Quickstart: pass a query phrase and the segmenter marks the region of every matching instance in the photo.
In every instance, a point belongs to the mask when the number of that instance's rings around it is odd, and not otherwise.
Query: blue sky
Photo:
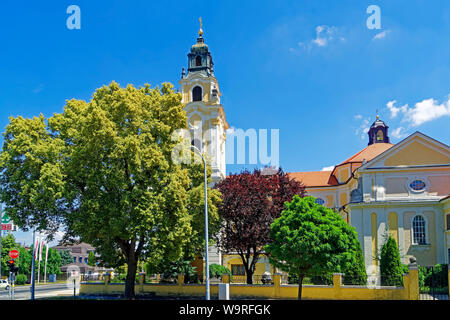
[[[44,1],[20,4],[15,1],[3,0],[0,11],[0,30],[2,49],[0,53],[0,127],[3,132],[10,116],[32,117],[41,113],[47,116],[62,111],[66,99],[75,98],[89,100],[95,89],[114,80],[123,86],[129,83],[139,86],[148,83],[154,86],[166,81],[174,83],[177,89],[182,67],[187,65],[187,54],[197,35],[198,17],[202,17],[205,40],[213,55],[215,73],[222,92],[221,100],[229,123],[235,128],[280,129],[280,164],[285,171],[314,171],[339,163],[365,147],[368,141],[365,131],[375,119],[377,108],[381,117],[390,127],[391,142],[395,143],[417,130],[449,145],[450,139],[450,1],[264,1],[63,1]],[[66,28],[67,8],[72,3],[81,8],[81,30],[70,30]],[[381,30],[369,30],[365,22],[369,16],[365,9],[373,4],[381,8]],[[237,172],[243,166],[229,165],[227,171]],[[17,233],[22,237],[29,239],[29,234]]]

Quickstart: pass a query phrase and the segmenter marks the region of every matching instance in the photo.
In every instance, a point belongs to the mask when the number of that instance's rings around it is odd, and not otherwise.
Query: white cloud
[[[400,112],[405,113],[408,107],[408,105],[407,104],[403,106],[399,107],[395,107],[396,100],[391,100],[393,101],[389,101],[386,105],[389,110],[391,114],[391,118],[395,118],[398,114]]]
[[[381,39],[385,38],[390,31],[391,30],[386,30],[384,31],[383,31],[377,34],[373,37],[373,40]]]
[[[400,139],[404,138],[409,135],[405,132],[403,127],[398,127],[398,128],[391,131],[391,136],[395,138]]]
[[[391,118],[395,118],[400,114],[402,114],[402,118],[401,122],[406,122],[411,126],[416,127],[422,124],[439,118],[445,116],[450,116],[450,96],[447,101],[439,104],[438,101],[432,98],[423,100],[415,104],[413,108],[409,108],[408,103],[400,107],[395,107],[396,100],[389,101],[386,105],[391,114]]]
[[[443,116],[450,116],[450,97],[445,103],[439,104],[435,99],[431,98],[422,101],[415,104],[414,108],[406,108],[405,113],[403,121],[409,122],[413,126],[418,126],[426,122],[434,120]]]
[[[354,119],[358,119],[356,120],[362,119],[362,115],[358,114],[354,116]]]
[[[298,42],[298,46],[306,50],[310,50],[314,47],[326,47],[332,40],[338,39],[343,42],[347,40],[342,36],[338,36],[338,28],[334,26],[321,25],[316,27],[316,37],[310,41],[304,42]],[[295,49],[289,47],[289,51],[295,52]]]
[[[362,120],[360,125],[359,126],[355,131],[355,135],[359,135],[362,140],[366,139],[367,138],[367,134],[370,128],[370,118],[368,118],[362,119],[362,117],[361,115],[357,115],[357,116],[353,117],[358,120]]]
[[[334,168],[334,166],[330,166],[326,167],[323,167],[321,171],[332,171]]]

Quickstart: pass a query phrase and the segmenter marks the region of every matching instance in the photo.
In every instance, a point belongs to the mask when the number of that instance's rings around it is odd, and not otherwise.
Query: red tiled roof
[[[310,172],[292,172],[287,175],[292,179],[302,182],[306,187],[317,186],[328,186],[339,185],[335,177],[330,175],[332,171],[314,171]]]
[[[288,173],[289,176],[294,179],[300,181],[307,187],[334,186],[339,184],[336,178],[333,174],[336,168],[334,168],[333,171],[323,171],[301,172],[296,172]],[[388,143],[377,143],[370,145],[346,160],[338,165],[339,166],[343,165],[347,163],[353,163],[352,168],[352,173],[359,167],[360,167],[364,159],[368,162],[380,154],[391,148],[391,147],[395,145]]]
[[[366,162],[371,160],[380,154],[391,148],[395,144],[385,143],[375,143],[371,145],[370,145],[357,153],[340,164],[342,164],[352,162],[362,162],[365,158]]]

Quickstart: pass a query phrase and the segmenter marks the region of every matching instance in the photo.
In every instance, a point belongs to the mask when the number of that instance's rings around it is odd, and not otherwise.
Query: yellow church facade
[[[307,194],[316,197],[318,203],[337,210],[346,221],[356,229],[363,253],[368,274],[378,273],[379,269],[378,255],[387,235],[393,237],[398,244],[402,262],[407,264],[413,256],[419,265],[428,266],[440,263],[449,264],[450,255],[450,147],[419,132],[416,132],[394,145],[383,141],[375,142],[342,163],[335,166],[332,171],[307,172],[290,173],[292,177],[305,183]],[[383,122],[383,127],[387,134],[387,127]],[[374,122],[373,130],[379,129]]]
[[[379,272],[379,264],[376,258],[387,235],[391,235],[397,242],[403,263],[409,263],[409,258],[415,257],[419,265],[427,266],[439,263],[450,263],[450,147],[419,132],[413,134],[396,144],[390,143],[387,125],[377,117],[368,133],[368,146],[334,167],[332,171],[296,172],[289,173],[290,177],[305,184],[307,194],[316,197],[318,203],[338,211],[346,222],[356,229],[364,256],[367,273],[371,274]],[[200,123],[204,134],[192,140],[193,144],[210,156],[211,162],[213,184],[226,177],[225,151],[226,131],[229,127],[220,98],[221,94],[218,81],[214,75],[212,56],[200,30],[198,39],[188,54],[188,70],[183,69],[180,81],[182,98],[191,128]],[[229,268],[236,275],[243,275],[242,261],[238,255],[223,254],[213,245],[209,250],[209,263],[221,264]],[[255,274],[274,273],[274,269],[269,263],[267,257],[262,256],[256,266]]]

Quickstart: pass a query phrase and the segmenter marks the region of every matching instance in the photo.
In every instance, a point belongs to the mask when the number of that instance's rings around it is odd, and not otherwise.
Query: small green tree
[[[403,266],[400,260],[400,256],[398,248],[395,239],[389,236],[386,241],[381,248],[380,261],[381,285],[390,286],[403,286],[403,275],[402,277],[404,271]]]
[[[94,267],[96,266],[96,259],[95,255],[93,251],[89,251],[88,260],[88,265]]]
[[[47,274],[61,274],[62,272],[60,271],[61,263],[61,258],[57,250],[50,248],[49,248],[47,260],[47,271],[46,269]],[[44,272],[44,267],[43,269],[41,265],[41,272]],[[45,256],[43,256],[43,260],[41,261],[45,261]]]
[[[355,264],[357,259],[358,241],[355,229],[347,224],[337,213],[330,209],[315,203],[315,198],[311,197],[300,198],[297,194],[290,203],[285,203],[285,209],[279,218],[272,223],[270,234],[272,242],[264,247],[269,254],[269,258],[272,264],[284,271],[298,275],[298,299],[301,300],[303,279],[307,276],[324,276],[334,272],[340,272],[351,269],[351,264]]]
[[[22,247],[17,248],[19,252],[19,256],[16,260],[16,265],[19,269],[17,273],[25,275],[29,275],[31,274],[32,256],[32,252],[31,250],[27,250]]]
[[[61,266],[64,266],[70,264],[74,262],[73,260],[73,256],[71,254],[69,250],[63,250],[59,252],[59,253],[61,260]]]

